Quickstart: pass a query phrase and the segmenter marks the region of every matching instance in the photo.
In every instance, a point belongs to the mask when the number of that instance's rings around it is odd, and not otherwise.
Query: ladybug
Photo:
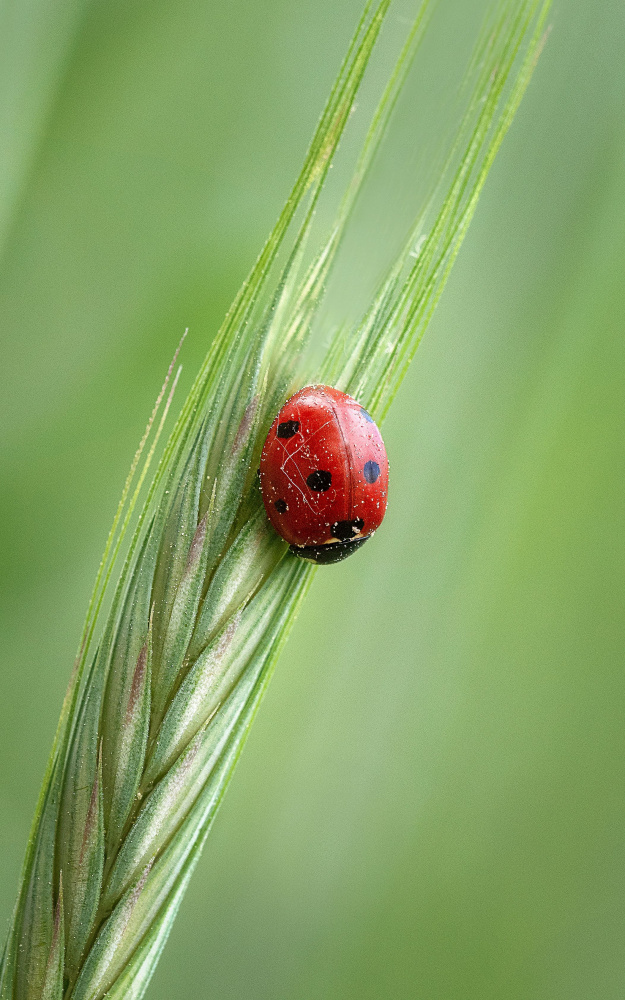
[[[380,432],[369,413],[351,396],[325,385],[311,385],[301,389],[284,404],[272,424],[263,447],[260,462],[260,480],[262,496],[267,516],[275,529],[290,545],[291,552],[304,559],[325,564],[341,561],[362,546],[382,522],[386,511],[388,483],[388,459]]]

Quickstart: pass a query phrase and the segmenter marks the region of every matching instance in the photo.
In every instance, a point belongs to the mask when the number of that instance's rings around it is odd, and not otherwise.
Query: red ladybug
[[[386,510],[388,483],[388,461],[381,435],[371,416],[349,395],[324,385],[313,385],[302,388],[286,402],[274,420],[263,447],[260,462],[261,491],[268,518],[275,529],[290,545],[293,554],[318,563],[332,563],[342,560],[359,548],[381,524]]]

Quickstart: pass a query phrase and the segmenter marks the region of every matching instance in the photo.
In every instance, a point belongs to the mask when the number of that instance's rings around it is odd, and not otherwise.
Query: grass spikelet
[[[481,36],[464,81],[464,112],[434,189],[418,212],[361,321],[336,335],[319,364],[311,362],[311,334],[343,234],[427,26],[429,3],[422,2],[373,116],[358,159],[324,239],[312,240],[315,212],[391,0],[366,5],[297,180],[274,229],[216,336],[166,445],[150,487],[142,491],[175,390],[177,352],[125,486],[97,579],[24,863],[22,884],[3,960],[0,1000],[141,998],[147,986],[281,648],[315,570],[293,557],[265,520],[255,476],[262,442],[277,408],[298,385],[320,379],[351,392],[379,419],[384,416],[421,338],[469,224],[487,173],[528,83],[542,43],[549,4],[533,0],[512,0],[499,4]],[[125,558],[112,594],[111,580],[125,547]]]

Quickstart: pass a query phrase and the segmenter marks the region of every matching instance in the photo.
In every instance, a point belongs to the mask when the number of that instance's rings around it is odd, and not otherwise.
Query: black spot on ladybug
[[[366,410],[364,407],[360,407],[360,412],[367,422],[374,423],[374,421],[370,414]]]
[[[356,518],[352,520],[345,520],[334,523],[331,529],[332,536],[343,542],[351,540],[361,531],[364,526],[364,521],[360,518]]]
[[[365,479],[370,484],[375,483],[379,477],[380,473],[380,468],[377,462],[370,460],[366,462],[363,470]]]
[[[288,506],[286,502],[282,499],[278,499],[274,505],[279,514],[283,514],[288,510]]]
[[[289,438],[295,435],[299,430],[299,421],[295,420],[288,420],[278,424],[276,435],[279,438]]]
[[[332,475],[329,471],[318,469],[308,475],[306,482],[309,488],[316,492],[325,492],[330,488],[332,480]]]

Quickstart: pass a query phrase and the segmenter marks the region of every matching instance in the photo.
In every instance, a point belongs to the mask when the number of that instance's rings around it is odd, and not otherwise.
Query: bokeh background
[[[556,0],[548,49],[495,166],[440,306],[384,428],[393,472],[391,505],[383,531],[354,559],[320,573],[281,660],[151,988],[150,998],[261,1000],[492,1000],[622,1000],[625,989],[624,603],[625,361],[625,9],[619,0]],[[360,0],[124,0],[10,0],[0,11],[0,901],[2,935],[13,903],[26,838],[97,562],[132,455],[179,335],[190,326],[184,357],[186,386],[288,192],[360,9]],[[450,38],[469,8],[459,0],[442,0]],[[441,41],[434,55],[443,77],[457,55]]]

